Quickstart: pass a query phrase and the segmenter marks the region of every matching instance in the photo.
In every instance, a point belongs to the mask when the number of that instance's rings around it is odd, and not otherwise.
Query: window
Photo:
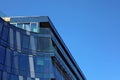
[[[37,38],[33,36],[30,36],[30,50],[31,50],[33,54],[34,52],[35,54],[36,50]]]
[[[16,42],[17,46],[16,46],[18,51],[21,51],[21,39],[20,32],[17,31],[16,34]]]
[[[38,28],[37,23],[31,23],[31,31],[36,32],[38,32]]]
[[[43,28],[50,28],[50,24],[47,22],[40,22],[40,27]]]
[[[11,75],[10,80],[18,80],[18,76],[14,75]]]
[[[14,52],[12,56],[13,57],[12,60],[12,66],[11,64],[12,68],[12,73],[17,74],[19,73],[19,61],[20,59],[19,58],[20,54],[16,52]],[[14,80],[14,79],[13,78],[13,80]]]
[[[6,41],[7,41],[8,37],[8,30],[9,28],[5,26],[3,28],[2,35],[2,39]]]
[[[40,57],[41,56],[36,56],[35,58],[34,56],[35,64],[35,69],[36,77],[42,76],[40,75],[43,74],[44,74],[44,64],[45,66],[44,60],[44,56]]]
[[[30,31],[30,23],[24,23],[24,29],[28,31]]]
[[[17,23],[17,27],[23,29],[23,24],[21,23]]]
[[[48,51],[52,50],[52,48],[50,38],[44,37],[39,37],[37,41],[37,50],[40,51]]]
[[[7,75],[7,72],[3,72],[3,75],[2,80],[8,80],[7,77],[8,79]]]
[[[13,49],[14,47],[14,40],[13,29],[10,28],[9,31],[10,29],[9,34],[9,40],[10,48]]]
[[[5,47],[1,46],[0,47],[0,63],[3,64],[4,63],[5,53]]]
[[[0,69],[0,80],[3,80],[1,79],[2,77],[2,71]]]
[[[3,75],[2,80],[9,80],[10,76],[10,74],[6,72],[3,72],[3,73],[2,77]]]
[[[28,61],[28,56],[24,54],[21,54],[20,57],[19,67],[20,71],[20,75],[28,76],[29,68],[29,61],[28,63],[29,59]]]
[[[0,63],[0,70],[3,70],[3,64]]]
[[[12,55],[12,51],[9,49],[7,49],[6,52],[5,62],[6,70],[7,72],[11,72],[11,67]]]
[[[49,61],[48,57],[42,56],[36,56],[35,58],[34,56],[35,64],[35,69],[36,77],[38,77],[42,75],[45,75],[50,74],[50,59]]]
[[[44,74],[50,74],[50,67],[51,63],[50,65],[50,60],[45,60],[43,61],[45,62],[44,69]],[[47,57],[45,58],[47,59]]]
[[[3,27],[3,23],[0,23],[0,36],[1,38],[2,27]]]
[[[23,52],[27,52],[29,47],[29,36],[27,36],[23,35],[23,36],[22,40],[23,38],[22,43],[22,48]]]

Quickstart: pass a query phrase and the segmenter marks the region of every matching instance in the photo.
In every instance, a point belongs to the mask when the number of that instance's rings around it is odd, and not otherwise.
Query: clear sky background
[[[6,15],[11,16],[49,16],[61,36],[77,62],[87,79],[88,80],[120,80],[120,0],[1,0],[0,3],[0,11],[4,12]]]

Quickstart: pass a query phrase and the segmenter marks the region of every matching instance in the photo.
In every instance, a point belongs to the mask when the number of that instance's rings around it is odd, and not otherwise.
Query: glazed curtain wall
[[[48,34],[39,34],[31,33],[21,29],[19,29],[5,22],[1,19],[0,20],[0,80],[48,80],[50,79],[52,74],[53,74],[51,70],[52,70],[51,65],[52,67],[51,55],[49,53],[53,51],[53,50],[50,37]],[[42,54],[45,53],[44,55]]]

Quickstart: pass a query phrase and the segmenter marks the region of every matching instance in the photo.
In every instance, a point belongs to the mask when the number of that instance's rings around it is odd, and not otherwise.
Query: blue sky
[[[74,57],[83,72],[88,80],[120,80],[120,1],[118,0],[9,0],[2,0],[0,3],[0,11],[4,12],[6,15],[11,16],[49,16],[56,28]]]

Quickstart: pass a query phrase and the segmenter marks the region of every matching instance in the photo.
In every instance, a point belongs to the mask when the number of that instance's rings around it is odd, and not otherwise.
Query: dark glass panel
[[[38,72],[43,73],[44,71],[44,57],[40,57],[39,56],[35,57],[35,71]]]
[[[3,73],[2,77],[3,75],[2,80],[9,80],[10,78],[10,74],[6,72],[3,72]]]
[[[27,80],[27,77],[23,77],[23,80]]]
[[[43,37],[39,37],[37,41],[37,50],[40,51],[47,51],[51,50],[51,45],[50,38]]]
[[[44,68],[44,74],[50,74],[50,61],[48,60],[44,60],[45,63]]]
[[[0,69],[0,80],[2,80],[2,71]]]
[[[23,52],[27,52],[29,45],[29,36],[27,36],[23,35],[22,42],[22,48]]]
[[[40,76],[44,75],[44,63],[45,65],[44,60],[44,56],[36,56],[35,58],[34,56],[35,66],[35,71],[36,77],[42,77]]]
[[[50,80],[52,79],[46,78],[40,78],[40,80]]]
[[[3,64],[0,63],[0,70],[3,70]]]
[[[7,72],[11,72],[11,67],[12,55],[12,51],[9,49],[7,49],[6,52],[5,62],[6,70]],[[5,67],[4,66],[4,68],[5,68]]]
[[[21,76],[22,75],[28,76],[29,72],[30,68],[29,70],[29,63],[28,56],[24,54],[21,54],[20,58],[19,67]]]
[[[14,52],[12,56],[12,64],[11,62],[12,66],[11,64],[12,68],[12,73],[17,74],[19,73],[19,60],[20,56],[19,58],[20,54],[16,52]]]
[[[68,80],[70,78],[66,79],[65,79],[63,75],[60,70],[61,69],[57,67],[59,66],[55,65],[53,67],[55,76],[55,80]]]
[[[4,63],[5,53],[5,47],[1,46],[0,47],[0,63],[3,64]]]
[[[14,75],[11,75],[10,80],[18,80],[18,76]]]
[[[7,72],[3,72],[3,75],[2,80],[7,80]]]
[[[8,37],[8,30],[9,28],[5,26],[3,28],[2,35],[2,39],[6,41],[7,41]]]
[[[16,39],[17,41],[16,36],[16,32],[17,31],[13,30],[14,42],[14,49],[17,50],[17,42]]]
[[[1,38],[2,27],[3,27],[3,23],[0,23],[0,36]]]

